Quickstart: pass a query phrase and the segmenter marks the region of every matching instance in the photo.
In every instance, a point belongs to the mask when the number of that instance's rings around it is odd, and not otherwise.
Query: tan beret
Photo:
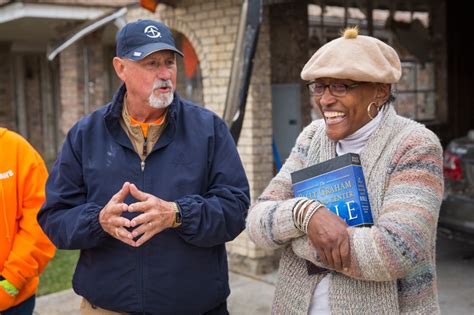
[[[345,31],[343,36],[327,43],[320,48],[316,52],[306,64],[301,73],[301,78],[308,81],[320,78],[326,78],[348,79],[361,82],[396,83],[400,79],[401,73],[401,66],[399,57],[393,48],[381,41],[373,37],[360,35],[357,28],[350,28]]]

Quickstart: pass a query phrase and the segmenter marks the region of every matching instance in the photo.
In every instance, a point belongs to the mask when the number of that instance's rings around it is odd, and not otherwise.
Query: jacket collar
[[[125,131],[123,129],[120,124],[120,120],[122,119],[122,115],[123,103],[126,92],[126,87],[124,83],[122,84],[115,93],[104,115],[105,124],[107,129],[114,139],[120,144],[133,150],[133,146]],[[169,144],[174,138],[176,131],[176,126],[178,122],[178,116],[182,103],[178,93],[175,92],[173,102],[169,105],[167,117],[167,125],[166,127],[152,151],[163,147]]]

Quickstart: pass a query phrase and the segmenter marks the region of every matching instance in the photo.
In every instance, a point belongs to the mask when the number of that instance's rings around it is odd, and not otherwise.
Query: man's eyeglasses
[[[346,95],[348,90],[356,87],[362,85],[369,83],[367,82],[361,82],[348,85],[349,84],[338,83],[324,84],[313,81],[307,83],[307,85],[310,95],[315,96],[322,96],[326,88],[330,88],[329,89],[330,94],[336,97],[342,97]]]

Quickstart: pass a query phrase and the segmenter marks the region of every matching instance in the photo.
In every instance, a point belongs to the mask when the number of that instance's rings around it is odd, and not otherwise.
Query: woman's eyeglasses
[[[334,83],[329,84],[325,84],[313,81],[307,83],[307,85],[310,95],[315,96],[322,96],[326,88],[330,88],[329,89],[330,94],[336,97],[342,97],[346,95],[348,90],[356,87],[362,85],[369,83],[367,82],[360,82],[352,84]]]

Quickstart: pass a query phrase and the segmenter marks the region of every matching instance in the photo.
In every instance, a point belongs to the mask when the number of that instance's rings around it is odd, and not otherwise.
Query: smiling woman
[[[371,120],[375,118],[383,105],[387,103],[390,88],[388,84],[368,84],[368,82],[349,82],[346,80],[324,78],[314,82],[314,92],[315,102],[326,121],[326,129],[328,137],[333,140],[341,140],[353,134]],[[325,93],[327,85],[329,93]]]
[[[397,83],[401,75],[400,59],[394,49],[374,37],[358,35],[358,29],[347,29],[343,36],[324,45],[312,56],[301,72],[301,77],[308,82],[308,90],[323,118],[313,122],[303,130],[285,164],[248,212],[247,227],[250,238],[260,247],[272,249],[283,247],[279,275],[272,313],[342,314],[377,313],[439,313],[434,256],[436,225],[443,192],[442,165],[442,151],[438,138],[422,125],[397,115],[393,107],[394,97],[391,92],[391,85]],[[324,206],[313,209],[320,203],[293,196],[291,173],[347,153],[359,154],[366,181],[374,222],[371,227],[357,227],[349,226]],[[295,217],[309,223],[307,229],[300,229],[294,221]]]

